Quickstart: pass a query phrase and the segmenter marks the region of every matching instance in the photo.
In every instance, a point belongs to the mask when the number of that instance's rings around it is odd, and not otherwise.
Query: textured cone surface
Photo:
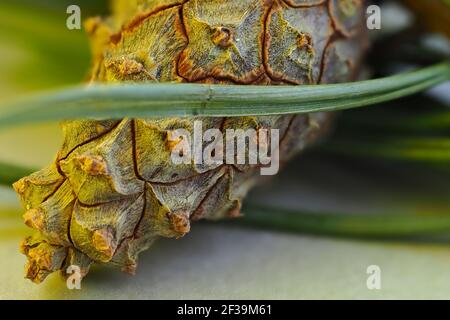
[[[182,237],[191,230],[191,221],[239,216],[241,203],[248,190],[258,181],[260,169],[257,165],[184,164],[176,166],[170,158],[174,145],[169,138],[174,129],[182,128],[193,134],[195,120],[201,120],[203,132],[209,129],[280,129],[280,159],[282,163],[315,141],[325,132],[330,116],[323,113],[305,115],[225,118],[176,118],[68,121],[63,123],[64,143],[52,165],[13,184],[25,209],[24,219],[26,224],[37,231],[35,236],[27,238],[20,248],[28,257],[25,276],[38,283],[51,273],[76,264],[85,276],[91,264],[97,262],[115,264],[131,274],[135,272],[139,253],[148,248],[159,237]],[[94,65],[92,72],[92,82],[187,82],[254,85],[285,84],[299,85],[350,81],[354,78],[364,51],[365,37],[361,34],[363,17],[363,2],[356,0],[327,1],[315,0],[132,0],[114,1],[114,16],[105,22],[98,18],[89,20],[85,25],[93,40]]]

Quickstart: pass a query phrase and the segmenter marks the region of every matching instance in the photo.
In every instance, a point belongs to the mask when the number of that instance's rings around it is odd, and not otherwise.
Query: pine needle
[[[63,90],[8,103],[0,108],[0,129],[23,124],[68,119],[88,118],[117,119],[128,117],[212,116],[225,117],[256,115],[289,114],[342,110],[372,105],[410,95],[425,90],[450,79],[450,63],[447,62],[412,72],[405,73],[380,79],[341,84],[301,86],[257,86],[182,84],[153,84],[94,85]]]

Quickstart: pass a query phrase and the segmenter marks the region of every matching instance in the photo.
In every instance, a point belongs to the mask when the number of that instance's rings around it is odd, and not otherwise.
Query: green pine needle
[[[3,105],[0,115],[0,128],[23,124],[67,119],[86,118],[118,119],[128,117],[212,116],[223,117],[281,114],[292,114],[325,111],[335,111],[366,106],[388,101],[420,92],[450,79],[450,63],[447,62],[419,70],[379,79],[351,83],[327,85],[295,86],[255,86],[183,84],[153,84],[93,85],[86,87],[79,87],[33,97]]]
[[[322,150],[345,155],[387,159],[406,160],[438,164],[447,164],[450,168],[450,139],[446,137],[405,137],[385,136],[381,139],[359,138],[334,139],[325,145]]]
[[[10,186],[16,181],[23,177],[28,175],[32,173],[34,170],[29,168],[24,167],[3,162],[0,162],[0,185],[3,185]]]
[[[263,228],[264,229],[285,231],[296,233],[303,233],[336,236],[340,236],[360,238],[375,238],[380,239],[445,234],[450,232],[450,215],[440,214],[407,215],[405,214],[377,214],[375,215],[327,213],[312,213],[253,205],[249,205],[243,209],[244,215],[242,218],[224,222],[234,225]]]

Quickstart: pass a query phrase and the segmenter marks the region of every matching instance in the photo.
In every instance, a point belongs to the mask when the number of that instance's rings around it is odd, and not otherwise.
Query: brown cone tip
[[[106,229],[100,229],[102,230],[97,230],[93,233],[92,240],[94,247],[100,252],[104,255],[104,262],[107,262],[111,260],[114,255],[116,248],[116,244],[113,233],[110,230]]]
[[[187,213],[183,211],[178,211],[169,214],[169,218],[171,222],[174,231],[176,232],[182,237],[188,233],[189,233],[190,229],[190,222],[189,217]]]
[[[25,273],[26,277],[35,283],[41,283],[50,274],[62,268],[62,266],[67,255],[67,249],[59,246],[54,246],[45,242],[39,242],[33,243],[33,238],[27,238],[21,245],[21,251],[28,257],[28,261],[25,267]]]
[[[45,221],[44,220],[44,215],[41,208],[34,208],[34,209],[27,210],[23,216],[24,222],[28,227],[38,230],[42,231],[43,230]]]

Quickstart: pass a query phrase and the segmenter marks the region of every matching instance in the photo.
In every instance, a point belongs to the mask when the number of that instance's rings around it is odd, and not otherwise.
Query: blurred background
[[[0,188],[0,299],[100,299],[104,298],[163,299],[280,298],[291,299],[314,298],[374,299],[383,298],[450,298],[450,235],[393,239],[364,239],[284,232],[279,230],[249,228],[227,223],[194,225],[191,233],[181,240],[161,240],[150,250],[142,254],[137,275],[133,277],[102,267],[96,267],[83,282],[81,291],[69,291],[58,275],[53,275],[38,287],[22,277],[25,258],[19,253],[18,246],[22,238],[31,232],[22,223],[22,210],[13,191],[7,186]],[[339,116],[335,132],[326,142],[291,162],[275,179],[253,190],[248,201],[255,203],[310,212],[371,215],[394,213],[409,215],[450,214],[450,87],[448,83],[422,94],[388,103],[380,107],[343,112]],[[0,5],[0,106],[2,102],[35,92],[65,87],[85,80],[90,64],[90,52],[87,38],[83,30],[67,30],[67,5],[76,4],[82,8],[82,18],[109,13],[108,1],[44,0],[1,0]],[[450,5],[448,0],[406,0],[402,1],[373,1],[382,7],[382,30],[370,31],[372,43],[365,73],[371,77],[379,77],[449,59]],[[48,123],[0,131],[0,161],[30,168],[40,168],[52,161],[61,143],[62,135],[58,123]],[[376,264],[382,269],[382,290],[368,290],[366,268]]]

